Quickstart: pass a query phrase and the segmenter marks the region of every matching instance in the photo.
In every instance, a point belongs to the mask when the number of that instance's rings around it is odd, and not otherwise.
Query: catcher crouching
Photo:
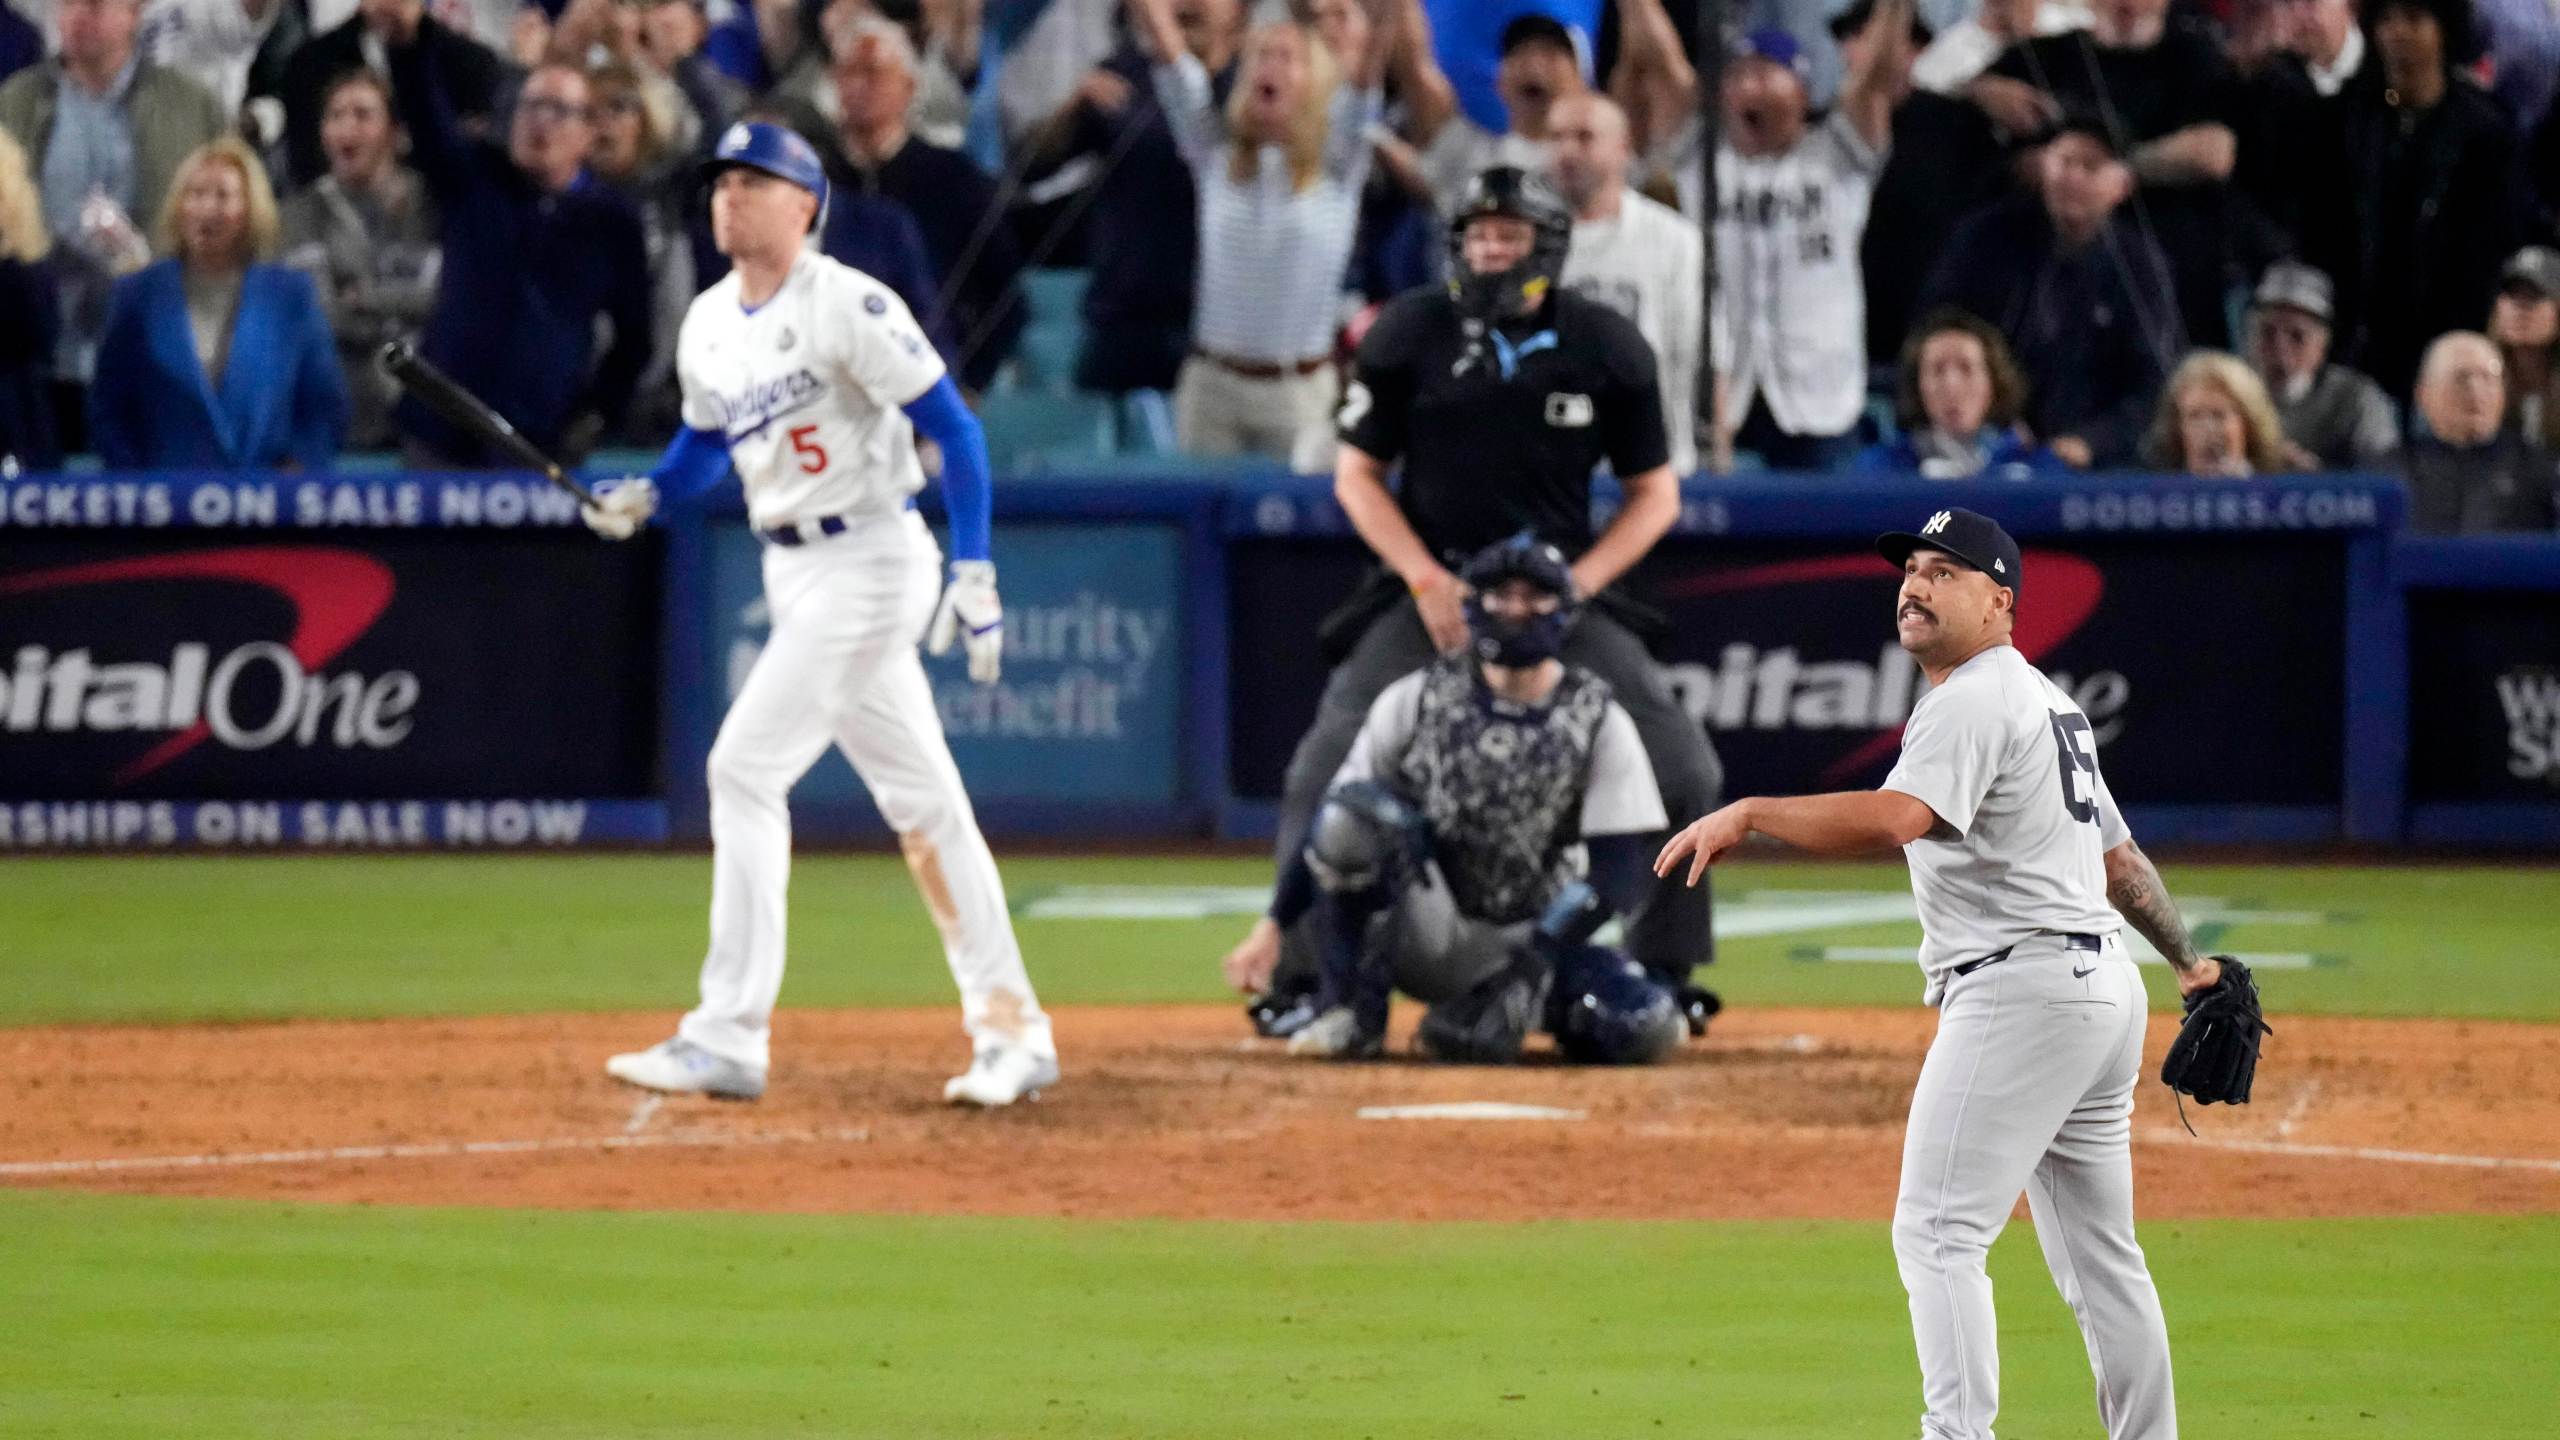
[[[1337,1060],[1380,1055],[1396,990],[1427,1004],[1418,1044],[1424,1057],[1467,1064],[1516,1061],[1531,1031],[1551,1032],[1563,1057],[1582,1063],[1649,1063],[1670,1053],[1717,1009],[1709,991],[1671,989],[1619,951],[1590,943],[1597,930],[1641,901],[1651,882],[1647,837],[1666,825],[1654,774],[1633,722],[1598,676],[1558,659],[1578,601],[1564,554],[1525,534],[1483,549],[1463,569],[1470,647],[1401,678],[1379,695],[1312,823],[1307,844],[1284,871],[1270,911],[1226,962],[1229,981],[1260,996],[1249,1010],[1262,1033],[1288,1037],[1290,1053]]]

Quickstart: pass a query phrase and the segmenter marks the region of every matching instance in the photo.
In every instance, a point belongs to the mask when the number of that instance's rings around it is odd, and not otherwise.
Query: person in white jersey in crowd
[[[1704,312],[1704,242],[1698,226],[1670,207],[1633,190],[1625,183],[1633,158],[1626,116],[1611,98],[1592,91],[1557,102],[1550,115],[1551,177],[1575,218],[1561,284],[1630,318],[1655,352],[1672,468],[1684,477],[1698,470],[1699,368]],[[1711,350],[1719,363],[1729,342],[1719,323]]]

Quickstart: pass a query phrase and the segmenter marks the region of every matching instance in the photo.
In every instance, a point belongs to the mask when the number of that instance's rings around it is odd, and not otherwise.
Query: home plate
[[[1527,1120],[1578,1121],[1588,1118],[1585,1110],[1489,1101],[1457,1102],[1361,1107],[1356,1116],[1363,1120],[1423,1120],[1516,1121]]]

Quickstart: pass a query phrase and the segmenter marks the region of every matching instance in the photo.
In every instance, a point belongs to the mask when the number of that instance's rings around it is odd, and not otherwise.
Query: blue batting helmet
[[[819,200],[819,224],[823,222],[830,194],[824,167],[813,145],[786,125],[761,121],[743,121],[730,125],[721,137],[712,156],[702,165],[705,180],[713,179],[723,170],[742,166],[760,171],[810,191]]]

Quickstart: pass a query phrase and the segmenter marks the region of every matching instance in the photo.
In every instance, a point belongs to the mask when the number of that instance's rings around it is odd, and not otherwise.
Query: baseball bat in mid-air
[[[470,393],[417,352],[409,342],[393,341],[383,346],[378,360],[383,370],[429,409],[466,433],[541,473],[548,481],[587,505],[596,505],[596,496],[548,455],[520,434],[510,422],[479,398]]]

